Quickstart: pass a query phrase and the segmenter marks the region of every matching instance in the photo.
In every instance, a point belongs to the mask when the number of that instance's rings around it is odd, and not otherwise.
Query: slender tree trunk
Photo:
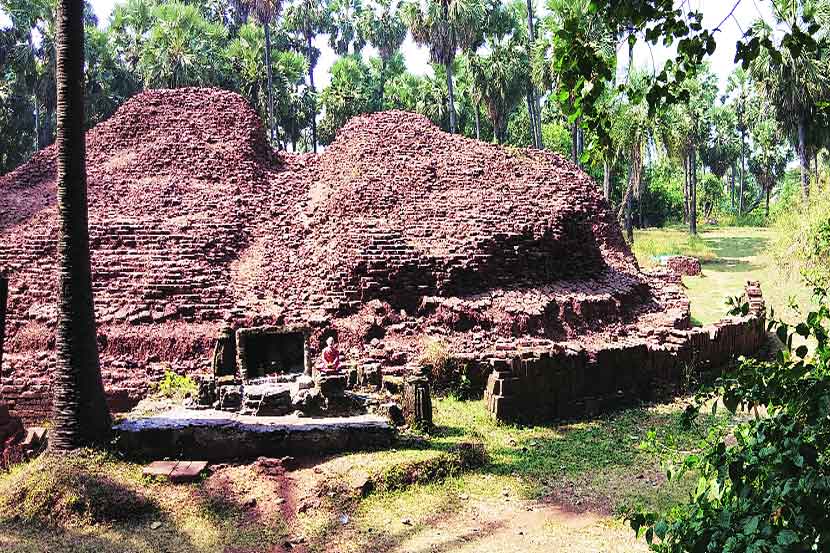
[[[690,234],[695,235],[697,234],[697,206],[696,202],[697,182],[697,170],[696,166],[697,160],[697,153],[695,148],[691,149],[690,162],[690,185],[689,212],[689,226]]]
[[[452,78],[453,74],[451,60],[445,64],[448,93],[448,102],[449,116],[450,132],[454,134],[456,131],[456,117],[455,112],[454,91]]]
[[[572,134],[572,146],[571,144],[572,151],[571,155],[573,163],[577,163],[578,159],[578,131],[577,122],[573,122],[571,130]]]
[[[273,110],[273,83],[272,72],[271,49],[271,43],[270,24],[268,20],[264,20],[265,46],[265,61],[267,76],[267,85],[268,89],[267,93],[268,109],[268,123],[270,140],[272,143],[276,140],[274,115]]]
[[[110,434],[111,422],[104,395],[97,349],[96,329],[92,290],[86,189],[83,78],[84,56],[83,0],[59,0],[56,14],[57,32],[56,50],[57,58],[57,194],[59,230],[57,250],[59,278],[58,293],[58,322],[56,336],[56,365],[52,375],[53,411],[49,447],[56,451],[68,450],[90,445],[106,445]]]
[[[4,344],[5,340],[6,313],[8,294],[8,278],[0,272],[0,385],[2,385],[2,376]]]
[[[797,133],[798,131],[798,153],[800,162],[802,197],[805,202],[809,199],[810,190],[809,179],[809,161],[807,155],[807,146],[806,142],[807,126],[806,117],[802,115],[799,119]]]
[[[739,190],[738,205],[738,214],[742,215],[744,211],[745,180],[745,130],[742,126],[741,137],[741,174]]]
[[[480,113],[479,106],[478,102],[476,102],[475,107],[475,123],[476,139],[480,141]]]
[[[683,216],[683,220],[684,224],[688,224],[689,204],[689,157],[688,153],[683,156],[684,182],[684,193]]]
[[[312,33],[307,34],[307,54],[309,62],[309,82],[312,93],[316,95],[316,90],[314,82],[314,77],[313,73],[314,69],[314,64],[312,61],[313,48],[312,41]],[[315,154],[317,151],[317,123],[316,119],[317,115],[316,97],[312,101],[312,116],[311,120],[312,136],[312,149]]]
[[[531,136],[531,145],[535,148],[539,148],[538,143],[536,137],[536,116],[534,110],[532,95],[532,88],[528,86],[526,94],[526,99],[529,118],[529,129]]]
[[[385,84],[386,78],[386,74],[387,60],[383,57],[381,57],[380,81],[379,100],[378,110],[383,112],[384,108]]]
[[[765,211],[765,215],[769,217],[769,211],[770,193],[770,189],[771,188],[767,187],[765,192],[766,194]]]
[[[531,120],[534,144],[536,148],[542,149],[544,146],[542,138],[541,106],[538,93],[535,86],[531,83],[530,88],[532,99],[530,111],[534,112]],[[535,29],[533,4],[532,0],[527,0],[526,5],[527,5],[529,50],[532,50],[535,40]]]
[[[603,193],[605,198],[610,201],[611,191],[611,164],[607,159],[603,159]]]
[[[734,160],[731,165],[730,180],[730,207],[733,212],[735,208],[735,171],[736,169]]]

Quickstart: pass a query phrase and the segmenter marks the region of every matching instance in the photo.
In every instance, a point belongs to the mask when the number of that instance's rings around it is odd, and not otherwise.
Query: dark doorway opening
[[[306,371],[306,337],[303,331],[288,331],[273,327],[260,327],[240,330],[237,334],[237,346],[238,360],[243,378],[248,379],[271,375]]]

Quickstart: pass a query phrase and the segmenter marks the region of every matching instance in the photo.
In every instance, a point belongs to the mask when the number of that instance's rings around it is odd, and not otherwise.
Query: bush
[[[62,455],[45,454],[31,462],[16,466],[0,480],[0,521],[8,522],[21,521],[54,525],[61,524],[129,521],[137,517],[157,512],[158,507],[154,501],[143,494],[139,489],[140,477],[129,472],[124,465],[104,453],[88,450],[82,450]]]
[[[785,200],[787,205],[776,209],[776,219],[774,224],[776,231],[776,238],[772,245],[772,254],[778,266],[785,272],[795,275],[800,274],[809,281],[823,287],[830,287],[830,197],[817,189],[805,207],[799,194],[790,194]]]
[[[179,401],[196,393],[198,388],[195,382],[190,377],[186,376],[180,375],[170,370],[166,370],[162,380],[153,385],[153,392],[158,396]]]
[[[711,405],[714,413],[720,399],[730,412],[744,410],[752,416],[736,426],[730,436],[723,430],[710,433],[700,451],[690,454],[677,453],[668,476],[675,479],[691,471],[698,473],[698,483],[687,504],[676,507],[665,515],[639,512],[630,516],[632,528],[645,537],[653,551],[675,553],[696,551],[789,553],[830,550],[830,357],[830,311],[825,290],[816,289],[819,308],[794,327],[772,317],[769,325],[785,346],[774,361],[743,360],[736,370],[725,375],[699,393],[686,412],[686,425],[693,424],[704,405]],[[803,341],[814,344],[812,350]]]

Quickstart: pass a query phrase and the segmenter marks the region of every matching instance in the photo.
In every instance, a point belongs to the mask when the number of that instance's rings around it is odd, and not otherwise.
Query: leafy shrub
[[[734,413],[741,408],[754,416],[734,427],[731,437],[723,430],[710,433],[699,452],[686,454],[676,451],[670,478],[677,478],[690,471],[699,474],[698,483],[687,504],[676,507],[665,515],[639,512],[630,516],[632,528],[645,537],[653,551],[671,553],[698,551],[787,553],[830,550],[830,365],[830,346],[828,339],[830,316],[826,291],[816,288],[819,308],[794,327],[772,317],[769,326],[786,346],[773,361],[743,360],[737,368],[701,390],[686,412],[686,423],[691,426],[705,405],[711,404],[714,413],[720,399],[728,410]],[[813,345],[812,350],[806,345],[793,345],[806,340]]]
[[[772,254],[778,266],[783,270],[792,274],[800,274],[809,281],[824,287],[830,286],[830,195],[816,192],[811,197],[809,203],[805,206],[799,195],[794,195],[788,200],[789,208],[779,210],[775,221],[776,237],[772,245]]]
[[[153,385],[153,392],[158,396],[179,401],[196,393],[197,389],[197,385],[190,377],[178,374],[170,370],[166,370],[162,379]]]
[[[0,521],[19,521],[52,524],[92,523],[126,521],[156,512],[159,508],[154,501],[143,494],[140,489],[140,478],[107,454],[90,450],[80,450],[69,454],[58,455],[44,454],[31,462],[18,465],[0,479]]]

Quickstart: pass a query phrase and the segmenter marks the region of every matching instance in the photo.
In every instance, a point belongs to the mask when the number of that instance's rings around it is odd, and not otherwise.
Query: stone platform
[[[273,457],[287,455],[302,457],[324,453],[389,447],[397,432],[386,418],[374,415],[312,418],[291,415],[275,417],[241,415],[215,410],[195,410],[178,408],[151,416],[128,418],[115,425],[116,447],[130,456],[153,458],[197,459],[215,461],[263,456]]]

